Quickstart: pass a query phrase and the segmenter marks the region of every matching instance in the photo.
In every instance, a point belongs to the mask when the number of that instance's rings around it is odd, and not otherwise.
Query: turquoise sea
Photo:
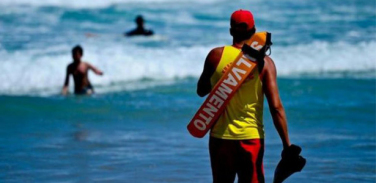
[[[154,183],[173,182],[177,183],[212,182],[208,148],[208,137],[198,139],[190,136],[186,129],[186,125],[204,100],[196,95],[196,84],[208,52],[215,47],[231,44],[229,32],[229,17],[235,9],[249,9],[254,13],[257,31],[271,31],[273,44],[271,56],[277,65],[279,88],[288,119],[291,143],[301,145],[307,164],[303,171],[292,176],[285,182],[296,183],[330,183],[337,182],[350,183],[357,182],[372,183],[376,181],[376,0],[319,0],[313,1],[275,0],[235,1],[213,0],[202,1],[198,0],[78,0],[0,0],[0,182],[127,182]],[[71,62],[70,48],[78,44],[84,47],[84,59],[104,71],[103,78],[90,73],[90,78],[97,94],[91,96],[63,96],[59,94],[63,84],[66,65]],[[266,138],[264,163],[266,182],[272,182],[274,169],[279,161],[282,146],[268,111],[269,106],[265,105],[264,119]],[[125,38],[120,34],[135,27],[134,18],[141,13],[146,20],[146,27],[154,30],[156,36],[145,38]],[[71,78],[70,90],[74,91]]]

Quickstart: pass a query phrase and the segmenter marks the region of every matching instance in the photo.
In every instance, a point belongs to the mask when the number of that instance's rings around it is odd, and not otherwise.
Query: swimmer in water
[[[150,36],[154,34],[152,30],[148,30],[144,28],[144,20],[142,16],[140,15],[138,15],[135,20],[135,21],[137,25],[137,27],[135,29],[128,32],[124,33],[125,36]]]
[[[83,55],[83,50],[81,46],[77,45],[72,50],[72,54],[73,62],[67,66],[65,82],[62,90],[62,94],[65,95],[68,93],[69,77],[70,74],[74,75],[73,76],[74,81],[75,85],[74,93],[80,95],[89,95],[94,93],[94,90],[89,80],[88,75],[88,71],[91,70],[96,74],[99,75],[103,75],[103,72],[98,69],[90,64],[91,63],[81,61],[81,59]]]

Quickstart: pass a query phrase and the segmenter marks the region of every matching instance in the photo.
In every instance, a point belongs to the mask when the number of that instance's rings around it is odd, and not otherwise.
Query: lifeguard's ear
[[[231,27],[229,30],[230,35],[233,36],[233,29]]]

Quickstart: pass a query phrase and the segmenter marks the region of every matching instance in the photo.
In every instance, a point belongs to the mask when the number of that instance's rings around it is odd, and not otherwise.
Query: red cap
[[[243,10],[242,9],[235,11],[231,16],[231,26],[233,26],[237,24],[244,23],[248,26],[247,27],[248,30],[253,28],[255,23],[254,24],[254,19],[252,13],[250,11],[246,10]]]

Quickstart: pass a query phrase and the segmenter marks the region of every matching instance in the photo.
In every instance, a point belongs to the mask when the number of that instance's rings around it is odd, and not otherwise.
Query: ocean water
[[[279,89],[287,115],[291,142],[304,148],[302,154],[308,161],[303,171],[292,176],[286,182],[317,182],[321,183],[344,182],[376,182],[376,2],[365,0],[320,0],[312,1],[274,0],[236,1],[212,0],[205,1],[195,0],[106,0],[64,0],[0,0],[0,182],[212,182],[208,150],[208,137],[197,139],[190,136],[186,129],[186,125],[204,100],[196,95],[196,82],[201,72],[206,55],[212,48],[232,43],[229,33],[229,18],[234,9],[249,9],[254,13],[257,30],[272,32],[272,56],[277,66]],[[84,59],[104,71],[104,76],[88,75],[97,93],[92,96],[63,96],[59,94],[64,81],[66,65],[71,62],[70,49],[79,43],[84,49]],[[266,135],[266,142],[264,163],[266,182],[272,182],[274,169],[279,161],[282,146],[265,104],[264,120]],[[125,38],[120,34],[135,27],[133,18],[141,13],[146,20],[146,27],[154,30],[156,36],[145,38]],[[73,79],[69,90],[73,91]]]

